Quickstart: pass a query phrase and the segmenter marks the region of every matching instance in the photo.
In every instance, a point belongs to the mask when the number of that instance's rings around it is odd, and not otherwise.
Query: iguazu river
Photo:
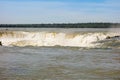
[[[57,29],[53,28],[24,28],[26,29],[20,28],[1,28],[0,31],[0,40],[1,44],[0,49],[0,80],[120,80],[120,30],[119,28],[115,29],[114,28],[108,29],[97,29],[91,28],[93,29],[81,28],[71,28],[65,29],[61,28]]]

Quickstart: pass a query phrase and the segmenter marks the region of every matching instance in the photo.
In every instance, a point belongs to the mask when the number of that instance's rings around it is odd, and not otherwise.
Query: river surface
[[[60,46],[16,46],[0,46],[0,80],[120,80],[120,51],[119,47],[120,45],[117,45],[117,48],[113,46],[116,46],[116,43],[115,45],[114,42],[110,44],[114,44],[112,47],[99,47],[94,48],[86,47],[80,47]],[[105,31],[104,28],[103,31]]]

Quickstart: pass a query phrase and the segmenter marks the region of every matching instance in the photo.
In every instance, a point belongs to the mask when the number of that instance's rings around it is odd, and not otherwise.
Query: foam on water
[[[73,33],[57,32],[44,32],[46,31],[38,32],[33,32],[17,31],[1,31],[0,34],[0,41],[1,41],[3,46],[22,46],[20,47],[27,46],[57,46],[55,45],[59,46],[63,46],[78,47],[87,47],[91,48],[92,46],[92,48],[97,47],[105,43],[110,41],[110,40],[115,42],[114,36],[120,36],[120,33],[118,32],[85,32]],[[105,39],[109,36],[109,37],[113,37],[113,39]],[[120,39],[116,39],[117,42],[120,42]],[[102,43],[99,41],[103,41]],[[107,40],[105,41],[102,40]]]

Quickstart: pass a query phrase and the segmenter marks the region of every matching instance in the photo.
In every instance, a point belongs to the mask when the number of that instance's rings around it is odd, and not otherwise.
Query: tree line
[[[59,24],[0,24],[1,29],[3,27],[8,28],[6,27],[11,28],[112,28],[110,27],[116,28],[120,28],[120,23],[63,23]]]

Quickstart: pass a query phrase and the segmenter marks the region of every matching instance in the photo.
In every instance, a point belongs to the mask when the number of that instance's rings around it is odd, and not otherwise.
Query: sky
[[[81,23],[98,22],[105,22],[120,23],[120,0],[0,0],[0,24],[33,24],[50,23]]]

